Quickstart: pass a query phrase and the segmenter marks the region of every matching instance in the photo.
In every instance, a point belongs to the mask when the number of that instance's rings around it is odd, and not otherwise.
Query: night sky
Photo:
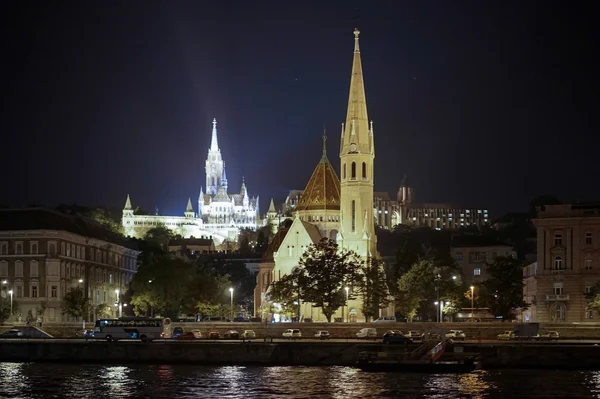
[[[321,132],[327,127],[329,158],[339,173],[339,127],[345,119],[353,49],[353,28],[359,27],[369,116],[374,122],[376,153],[374,190],[395,193],[405,172],[414,187],[418,202],[456,202],[487,207],[497,217],[501,212],[526,210],[532,197],[550,192],[565,201],[600,200],[600,129],[599,72],[597,14],[583,2],[570,8],[554,8],[558,2],[350,1],[175,1],[60,2],[3,2],[3,96],[2,137],[3,179],[1,203],[12,205],[72,203],[122,207],[129,192],[134,205],[166,214],[182,214],[189,196],[196,202],[201,184],[205,185],[204,165],[210,141],[212,119],[217,117],[220,143],[231,191],[238,191],[244,175],[250,195],[260,195],[263,214],[271,197],[282,201],[290,189],[303,189],[321,156]]]

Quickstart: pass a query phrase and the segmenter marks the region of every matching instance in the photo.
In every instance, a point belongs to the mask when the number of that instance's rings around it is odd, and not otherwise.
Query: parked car
[[[320,330],[315,333],[314,337],[323,340],[328,340],[330,337],[330,335],[328,331],[324,330]]]
[[[373,323],[390,322],[395,322],[397,321],[395,316],[383,316],[373,321]]]
[[[550,331],[550,332],[543,334],[538,338],[541,340],[557,340],[561,337],[559,337],[559,333],[556,331]]]
[[[220,337],[220,336],[219,332],[215,330],[211,330],[208,335],[208,338],[211,339],[219,339]]]
[[[359,338],[366,338],[364,339],[372,338],[376,338],[377,334],[377,330],[374,328],[362,328],[356,333],[356,337]]]
[[[281,335],[285,338],[301,338],[301,331],[298,329],[288,329]]]
[[[408,344],[412,343],[412,340],[404,335],[401,331],[397,330],[390,330],[385,333],[382,338],[382,343],[385,344]]]
[[[445,335],[446,338],[454,340],[465,340],[466,336],[464,332],[460,330],[449,330]]]
[[[184,334],[180,334],[175,337],[176,340],[191,340],[198,339],[199,337],[191,331],[187,332],[182,333]]]
[[[229,330],[224,334],[224,338],[227,339],[240,339],[240,334],[238,331],[234,330]]]
[[[206,322],[230,322],[230,320],[228,318],[220,316],[208,316],[210,317],[206,317],[201,321]]]
[[[85,329],[87,330],[78,330],[75,335],[79,338],[93,338],[94,336],[93,330],[89,330]]]
[[[504,331],[504,332],[497,335],[497,339],[500,340],[510,340],[514,339],[514,332],[509,330],[510,331]]]
[[[182,327],[175,327],[173,330],[172,334],[172,338],[176,338],[180,335],[184,333],[184,331]]]
[[[249,340],[250,339],[255,339],[256,337],[256,335],[254,331],[252,330],[244,330],[244,332],[242,334],[243,339]]]
[[[10,329],[0,334],[0,337],[5,338],[20,338],[24,337],[24,336],[23,332],[17,329]]]
[[[424,333],[421,332],[416,330],[412,330],[405,334],[405,337],[409,338],[415,343],[422,343],[424,339]]]
[[[237,317],[233,319],[233,322],[249,322],[251,321],[247,318],[241,317]]]

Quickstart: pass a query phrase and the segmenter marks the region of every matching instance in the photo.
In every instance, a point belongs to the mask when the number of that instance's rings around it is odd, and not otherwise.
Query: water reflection
[[[438,375],[395,373],[367,373],[351,367],[253,367],[233,366],[217,367],[195,366],[156,366],[140,365],[118,366],[0,363],[0,398],[112,398],[204,398],[208,399],[249,398],[292,398],[296,399],[313,398],[375,398],[379,399],[405,397],[417,398],[474,398],[489,399],[515,397],[542,398],[588,398],[600,395],[600,372],[524,370],[483,371],[467,374],[454,374]]]

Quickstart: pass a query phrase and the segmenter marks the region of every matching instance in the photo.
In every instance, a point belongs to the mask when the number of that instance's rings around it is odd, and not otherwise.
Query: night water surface
[[[351,367],[257,367],[229,366],[223,367],[152,365],[111,366],[20,363],[0,363],[0,398],[232,398],[513,398],[600,398],[600,371],[501,370],[479,371],[467,374],[439,375],[389,373],[367,373]]]

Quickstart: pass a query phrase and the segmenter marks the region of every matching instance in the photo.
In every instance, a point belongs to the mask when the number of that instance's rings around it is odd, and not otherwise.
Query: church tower
[[[206,176],[206,194],[213,195],[217,194],[218,190],[222,183],[222,179],[224,174],[224,165],[218,144],[216,124],[217,125],[216,119],[213,119],[212,139],[205,166]]]
[[[341,210],[341,230],[338,240],[342,248],[353,250],[363,257],[377,256],[373,214],[374,159],[375,155],[374,148],[373,123],[368,120],[363,74],[359,46],[359,29],[354,29],[355,40],[352,71],[346,121],[342,126],[340,145],[341,192],[340,196]]]

